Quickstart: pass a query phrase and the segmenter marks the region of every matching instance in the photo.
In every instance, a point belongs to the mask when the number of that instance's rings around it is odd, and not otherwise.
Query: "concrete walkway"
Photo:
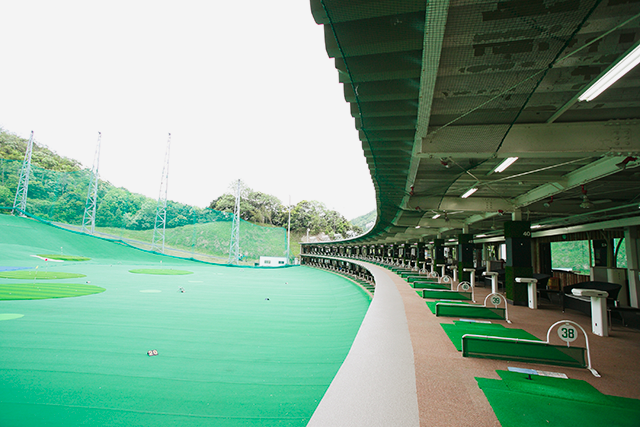
[[[347,357],[309,422],[308,427],[337,427],[341,426],[356,427],[387,427],[394,426],[411,427],[420,425],[417,395],[413,349],[402,298],[392,278],[385,269],[363,262],[355,262],[367,267],[375,277],[376,285],[375,295]]]
[[[640,358],[640,332],[617,325],[612,328],[609,337],[598,337],[589,332],[592,364],[603,377],[597,378],[585,369],[477,358],[463,358],[450,341],[440,324],[454,322],[455,318],[435,317],[426,306],[425,302],[407,282],[391,271],[366,262],[347,259],[369,269],[376,281],[375,295],[348,356],[307,426],[313,427],[354,426],[381,426],[406,427],[421,426],[494,427],[500,425],[488,401],[476,381],[476,377],[499,379],[496,371],[516,367],[566,373],[571,378],[587,381],[602,393],[636,399],[640,399],[640,364],[634,362]],[[571,310],[564,313],[556,306],[539,302],[539,310],[534,310],[521,306],[509,306],[509,316],[513,324],[502,321],[491,321],[509,327],[522,328],[541,339],[545,339],[548,327],[559,320],[573,320],[590,331],[590,317]],[[476,301],[482,303],[490,288],[478,287],[476,291]]]

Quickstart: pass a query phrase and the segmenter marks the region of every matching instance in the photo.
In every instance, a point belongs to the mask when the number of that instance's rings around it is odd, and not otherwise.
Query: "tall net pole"
[[[289,203],[288,216],[287,237],[287,251],[286,249],[287,264],[291,263],[290,262],[290,234],[291,214],[291,198],[289,195]]]
[[[89,185],[82,226],[82,231],[86,233],[94,234],[95,228],[95,222],[97,206],[97,195],[99,179],[99,163],[101,139],[101,132],[99,132],[91,174],[91,180]]]
[[[15,213],[16,209],[20,210],[20,215],[24,216],[26,209],[29,182],[31,166],[32,151],[33,147],[34,133],[32,130],[30,136],[19,178],[19,180],[14,201],[12,213]]]
[[[168,190],[169,162],[170,150],[171,135],[169,132],[165,155],[159,195],[157,206],[152,245],[152,250],[160,250],[164,255],[165,251],[165,241],[166,219],[167,198]]]
[[[240,255],[239,242],[240,238],[239,236],[240,214],[240,180],[237,181],[236,197],[232,227],[230,242],[229,257],[229,264],[237,265],[239,260]]]

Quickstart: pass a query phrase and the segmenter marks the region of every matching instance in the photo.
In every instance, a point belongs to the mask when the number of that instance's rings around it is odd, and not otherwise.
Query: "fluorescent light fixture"
[[[422,228],[420,227],[422,226],[418,225],[414,227],[417,229]]]
[[[436,219],[440,217],[442,215],[440,214],[435,214],[432,218],[432,219]]]
[[[461,197],[462,199],[467,198],[477,191],[478,190],[477,186],[466,191]]]
[[[508,157],[497,166],[494,170],[494,172],[500,173],[507,169],[510,166],[516,161],[518,160],[518,157]]]
[[[622,59],[610,66],[599,79],[584,92],[578,99],[580,101],[589,101],[593,100],[624,75],[640,63],[640,42],[639,42],[625,54]]]
[[[450,242],[454,242],[458,239],[452,238],[447,240]]]
[[[539,224],[534,224],[536,225],[531,225],[531,227],[529,228],[534,229],[540,228],[543,226]]]
[[[487,237],[487,234],[480,234],[474,237],[479,238]]]

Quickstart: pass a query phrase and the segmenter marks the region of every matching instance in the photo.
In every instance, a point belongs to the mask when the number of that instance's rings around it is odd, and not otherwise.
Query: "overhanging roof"
[[[576,102],[577,95],[603,71],[640,40],[640,0],[517,0],[501,1],[451,0],[417,1],[311,0],[311,9],[316,22],[324,25],[327,53],[333,58],[357,129],[376,192],[378,218],[373,230],[351,242],[414,241],[448,233],[480,233],[498,227],[516,210],[532,222],[557,226],[639,215],[640,189],[640,134],[640,67],[630,72],[593,102]],[[516,155],[520,159],[503,173],[492,172],[504,158]],[[471,186],[479,190],[468,199],[459,198]]]

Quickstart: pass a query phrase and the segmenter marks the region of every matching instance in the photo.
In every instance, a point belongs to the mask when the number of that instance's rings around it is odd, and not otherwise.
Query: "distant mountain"
[[[366,214],[360,216],[354,219],[350,220],[350,223],[356,226],[361,228],[365,233],[371,229],[375,223],[377,217],[376,210],[372,210],[372,211]]]

